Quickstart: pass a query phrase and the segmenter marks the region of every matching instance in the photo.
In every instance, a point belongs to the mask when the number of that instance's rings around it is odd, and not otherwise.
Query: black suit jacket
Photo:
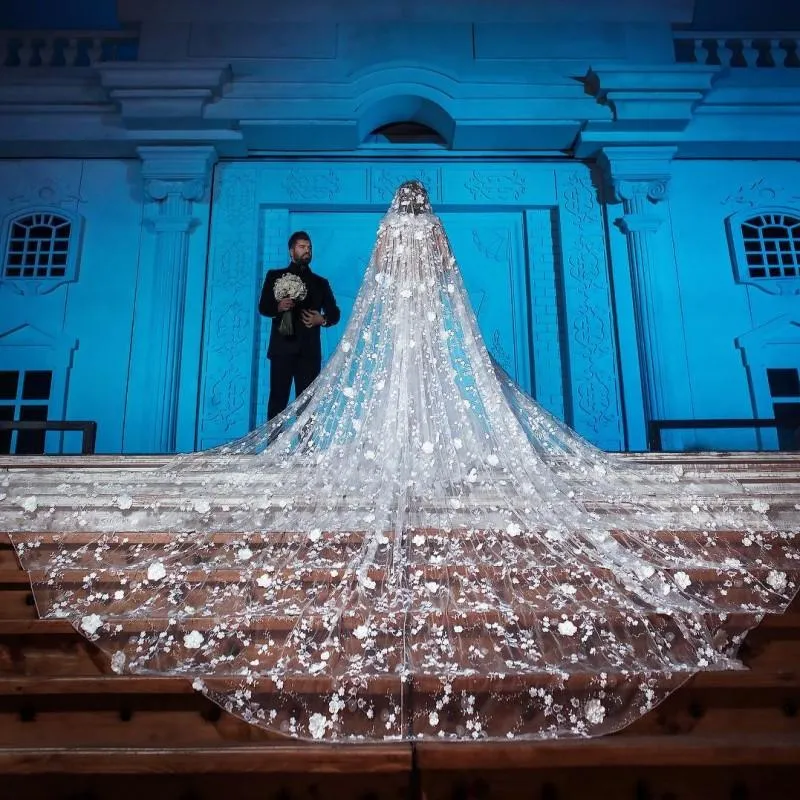
[[[267,357],[297,356],[321,361],[321,343],[319,327],[308,328],[302,323],[301,312],[306,309],[318,311],[326,318],[326,326],[336,325],[340,318],[340,312],[328,281],[312,272],[308,267],[301,270],[293,264],[286,268],[268,271],[263,285],[258,308],[260,314],[272,318],[272,323]],[[274,295],[274,285],[277,279],[289,272],[299,275],[307,286],[307,294],[303,301],[296,303],[292,312],[294,320],[294,335],[290,337],[283,336],[278,330],[281,314],[278,310],[278,303]]]

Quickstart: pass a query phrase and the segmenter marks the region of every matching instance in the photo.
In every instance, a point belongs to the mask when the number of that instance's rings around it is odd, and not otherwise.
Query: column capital
[[[217,153],[214,147],[206,145],[196,146],[138,146],[137,152],[141,160],[145,192],[150,200],[162,201],[171,196],[177,196],[188,202],[200,201],[204,198],[210,182],[212,169],[217,159]]]
[[[603,171],[614,198],[618,201],[634,203],[646,200],[656,203],[666,197],[671,174],[672,161],[678,149],[674,146],[661,147],[604,147],[598,155],[598,164]]]

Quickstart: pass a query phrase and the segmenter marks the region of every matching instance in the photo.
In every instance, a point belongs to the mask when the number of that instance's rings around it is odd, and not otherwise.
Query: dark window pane
[[[755,265],[759,266],[764,264],[764,257],[760,254],[747,255],[747,262],[751,265]]]
[[[770,393],[772,397],[800,397],[800,370],[789,368],[771,368],[766,370]]]
[[[774,239],[781,239],[787,237],[789,232],[786,228],[777,226],[769,226],[762,229],[763,236]]]
[[[750,273],[751,277],[756,278],[762,278],[766,276],[766,271],[762,268],[754,268],[750,269]]]
[[[6,455],[11,453],[12,430],[4,430],[0,429],[0,454]],[[0,421],[13,421],[15,408],[13,405],[0,405]]]
[[[22,399],[27,400],[48,400],[50,396],[52,380],[52,372],[48,371],[29,371],[24,373]]]
[[[19,431],[17,435],[17,440],[15,449],[15,453],[19,455],[30,455],[43,454],[45,449],[45,440],[46,432],[43,430],[39,431]],[[19,419],[22,421],[42,421],[47,419],[48,409],[47,405],[26,405],[20,407]]]
[[[9,370],[0,371],[0,400],[12,400],[16,399],[20,372]]]
[[[775,419],[780,423],[778,427],[778,440],[780,449],[786,451],[796,451],[800,450],[800,403],[775,403],[773,407]]]

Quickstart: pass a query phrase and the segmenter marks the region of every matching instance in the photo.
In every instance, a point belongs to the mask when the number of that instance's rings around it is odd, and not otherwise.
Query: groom
[[[340,320],[340,312],[328,281],[311,271],[312,246],[309,234],[298,230],[289,237],[288,248],[291,261],[287,268],[268,271],[263,285],[258,308],[261,315],[273,318],[267,355],[270,362],[270,390],[268,403],[267,418],[271,419],[286,408],[293,381],[297,398],[315,379],[321,371],[321,353],[320,328],[334,325]],[[288,273],[298,275],[306,285],[306,297],[299,301],[286,298],[279,301],[275,298],[274,288],[276,280]],[[292,313],[294,332],[287,336],[280,332],[281,315],[287,311]]]

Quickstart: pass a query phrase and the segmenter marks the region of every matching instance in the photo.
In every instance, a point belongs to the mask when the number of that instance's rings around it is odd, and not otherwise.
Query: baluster
[[[790,60],[792,48],[792,44],[790,40],[784,41],[778,39],[774,39],[769,42],[771,58],[776,67],[788,66]],[[784,50],[784,56],[781,60],[777,55],[780,50]]]
[[[705,39],[693,39],[694,55],[694,59],[696,63],[704,65],[708,63],[711,55],[710,47],[707,44]]]
[[[744,66],[749,67],[757,67],[759,59],[761,55],[761,50],[757,45],[755,39],[744,39],[742,42],[742,53],[744,61]]]
[[[92,37],[87,52],[90,65],[92,65],[102,60],[103,46],[103,42],[102,38],[96,37]]]
[[[30,38],[24,38],[18,50],[19,66],[24,67],[29,67],[32,63],[35,51],[34,39]]]
[[[49,67],[53,65],[55,52],[55,36],[47,36],[41,40],[39,50],[40,62],[40,66],[45,67]]]
[[[77,39],[73,37],[67,39],[66,43],[63,50],[64,59],[66,67],[76,66],[78,57],[78,49],[79,45]]]
[[[736,53],[737,41],[732,39],[721,39],[718,46],[720,57],[720,61],[723,66],[732,67]]]

